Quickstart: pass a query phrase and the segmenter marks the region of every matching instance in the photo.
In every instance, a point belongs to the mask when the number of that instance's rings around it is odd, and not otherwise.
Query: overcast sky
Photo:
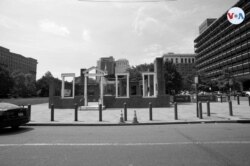
[[[237,2],[237,0],[183,0],[154,2],[134,3],[89,2],[74,0],[0,0],[0,46],[8,48],[13,52],[21,54],[25,56],[34,58],[38,60],[37,80],[48,71],[51,71],[54,76],[60,78],[61,73],[74,73],[79,76],[80,68],[88,68],[96,65],[97,60],[101,57],[113,56],[116,60],[121,58],[125,58],[129,60],[130,65],[135,65],[152,62],[157,57],[162,56],[163,53],[173,52],[178,53],[194,53],[193,41],[198,35],[198,27],[206,18],[211,17],[218,18]]]

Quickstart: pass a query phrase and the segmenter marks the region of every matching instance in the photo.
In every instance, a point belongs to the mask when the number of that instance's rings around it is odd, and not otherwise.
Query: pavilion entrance
[[[84,71],[83,70],[84,82],[84,106],[81,107],[81,109],[88,110],[95,110],[99,108],[99,104],[102,104],[103,108],[105,107],[103,104],[103,90],[104,76],[107,75],[106,72],[99,69],[95,67],[92,67],[88,69]]]

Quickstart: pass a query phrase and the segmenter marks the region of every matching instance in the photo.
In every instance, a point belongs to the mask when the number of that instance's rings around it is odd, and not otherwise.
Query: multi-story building
[[[240,24],[236,25],[230,23],[227,19],[227,12],[217,19],[198,36],[194,41],[195,53],[197,54],[196,59],[196,66],[197,70],[208,78],[212,80],[220,77],[225,69],[229,72],[231,76],[241,82],[241,90],[248,90],[250,87],[250,0],[240,0],[232,7],[238,7],[242,8],[245,13],[244,21]]]
[[[115,73],[115,61],[113,57],[111,56],[109,57],[104,57],[100,58],[97,62],[97,68],[101,70],[106,71],[108,75],[114,75]]]
[[[20,71],[26,74],[27,73],[28,73],[32,74],[34,79],[36,79],[37,63],[38,63],[36,59],[31,58],[22,56],[22,55],[10,52],[10,50],[6,48],[0,46],[0,66],[7,69],[11,72],[16,71]]]
[[[207,18],[199,27],[199,34],[202,34],[216,19],[214,18]]]
[[[167,61],[173,62],[175,65],[177,70],[183,78],[191,74],[193,74],[195,66],[195,54],[182,54],[168,53],[163,55],[163,60],[164,62]]]
[[[115,73],[125,73],[130,66],[129,65],[129,61],[126,59],[120,59],[116,61],[115,62]]]

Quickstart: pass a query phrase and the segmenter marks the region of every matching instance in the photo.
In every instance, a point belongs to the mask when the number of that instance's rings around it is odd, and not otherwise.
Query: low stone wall
[[[168,95],[161,95],[163,96],[159,96],[156,98],[144,98],[141,96],[130,96],[130,98],[117,98],[114,96],[104,96],[104,106],[107,108],[123,108],[125,101],[126,103],[128,108],[146,108],[149,106],[149,102],[151,102],[153,107],[170,107],[170,96]]]
[[[217,96],[213,95],[198,95],[198,101],[200,101],[207,102],[205,101],[216,102],[217,100]]]
[[[75,96],[75,98],[63,99],[62,100],[61,96],[53,96],[55,97],[50,97],[49,100],[49,109],[52,103],[53,105],[54,103],[54,108],[58,108],[65,109],[73,108],[76,106],[74,106],[76,102],[79,106],[82,105],[80,106],[84,105],[84,101],[83,96]]]
[[[183,95],[179,96],[174,96],[174,102],[191,102],[191,96],[187,95]]]

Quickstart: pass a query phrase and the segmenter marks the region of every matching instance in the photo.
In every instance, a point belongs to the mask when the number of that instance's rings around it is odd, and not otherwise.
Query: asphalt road
[[[114,127],[110,126],[96,127],[98,126],[88,127],[84,126],[72,127],[23,127],[16,131],[7,128],[0,131],[0,166],[44,166],[48,165],[54,166],[58,165],[67,166],[153,166],[169,166],[173,165],[182,166],[186,165],[195,166],[238,166],[250,166],[250,124],[193,124],[191,125],[166,125],[144,126],[120,126]]]

